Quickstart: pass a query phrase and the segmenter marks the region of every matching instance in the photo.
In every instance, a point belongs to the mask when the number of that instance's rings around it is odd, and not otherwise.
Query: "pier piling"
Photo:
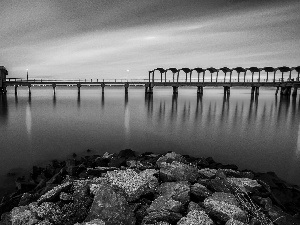
[[[178,86],[172,86],[173,90],[173,94],[178,94]]]
[[[15,95],[17,95],[17,89],[18,85],[15,85]]]
[[[297,95],[297,87],[295,87],[294,86],[292,95],[295,96]]]
[[[101,86],[102,90],[102,94],[104,94],[105,84],[106,83],[102,83]]]

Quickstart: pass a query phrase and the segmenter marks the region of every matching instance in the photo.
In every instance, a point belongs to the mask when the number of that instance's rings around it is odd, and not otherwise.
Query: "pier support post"
[[[129,83],[125,83],[124,88],[125,86],[125,94],[128,94]]]
[[[104,94],[105,83],[103,83],[101,84],[102,90],[102,94]]]
[[[285,87],[284,92],[283,90],[283,95],[290,95],[291,93],[291,87]]]
[[[224,96],[229,95],[230,95],[230,87],[228,86],[224,86]]]
[[[173,88],[173,94],[178,94],[178,86],[172,86]]]
[[[146,83],[145,88],[145,93],[148,93],[148,87]]]
[[[285,87],[281,87],[280,94],[281,95],[283,95],[285,90]]]
[[[56,84],[52,84],[54,96],[56,93]]]
[[[253,95],[255,91],[255,87],[253,85],[251,88],[251,95]]]
[[[78,95],[80,95],[80,90],[81,84],[77,84],[78,90]]]
[[[31,84],[28,84],[29,94],[30,96],[31,94]]]
[[[297,95],[297,87],[295,87],[294,86],[292,95],[295,96]]]
[[[197,86],[197,94],[202,95],[203,95],[203,86]]]
[[[18,85],[15,85],[15,95],[17,95],[17,91]]]
[[[275,95],[277,95],[279,91],[279,86],[277,86],[276,90]]]

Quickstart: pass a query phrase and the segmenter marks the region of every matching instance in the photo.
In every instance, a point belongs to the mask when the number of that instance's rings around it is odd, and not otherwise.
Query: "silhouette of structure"
[[[132,85],[139,85],[145,87],[145,93],[149,94],[153,93],[153,88],[156,86],[168,86],[173,88],[173,93],[178,94],[178,88],[182,86],[192,86],[197,87],[197,94],[203,95],[203,87],[224,87],[224,95],[230,95],[230,87],[251,87],[251,94],[259,95],[259,89],[261,86],[268,87],[276,87],[276,91],[275,94],[277,95],[280,89],[280,94],[284,95],[297,94],[297,90],[300,85],[299,77],[300,71],[300,66],[294,67],[289,67],[285,66],[276,68],[270,67],[259,68],[255,67],[246,68],[240,67],[233,68],[223,67],[219,69],[211,67],[206,69],[197,67],[193,69],[187,68],[180,68],[182,69],[172,68],[166,69],[162,68],[158,68],[149,71],[149,75],[148,79],[134,80],[98,80],[94,81],[80,80],[44,80],[40,79],[24,80],[17,78],[8,78],[6,77],[8,73],[5,67],[1,65],[0,70],[0,93],[5,95],[7,86],[15,86],[15,94],[17,94],[17,86],[27,86],[29,90],[29,94],[31,94],[31,88],[33,85],[42,86],[52,86],[54,94],[55,96],[56,87],[66,85],[77,86],[79,95],[82,86],[101,86],[102,90],[102,94],[104,94],[104,89],[107,85],[111,86],[114,85],[123,86],[125,90],[125,94],[128,94],[129,87]],[[246,81],[246,72],[249,70],[252,74],[251,81]],[[232,73],[234,69],[238,73],[237,80],[232,81]],[[218,76],[220,69],[224,74],[224,80],[218,80]],[[278,69],[282,74],[280,79],[276,79],[275,74]],[[172,71],[172,79],[167,80],[167,71]],[[263,70],[267,73],[266,78],[261,79],[261,71]],[[196,79],[192,79],[192,71],[196,71],[198,75]],[[205,79],[205,71],[209,71],[211,75],[209,79]],[[292,79],[292,71],[296,71],[298,74],[296,79]],[[185,79],[180,79],[179,74],[182,70],[185,74]],[[155,79],[155,73],[157,70],[160,74],[160,79]],[[274,73],[274,78],[270,80],[269,75],[270,71]],[[254,73],[258,73],[258,79],[254,81]],[[284,79],[284,74],[289,72],[288,79]],[[240,73],[244,73],[244,78],[241,82]],[[213,74],[216,73],[216,78],[214,82],[213,78]],[[202,81],[200,81],[200,75],[202,72]],[[231,74],[227,80],[227,73]],[[190,77],[188,82],[188,73]]]

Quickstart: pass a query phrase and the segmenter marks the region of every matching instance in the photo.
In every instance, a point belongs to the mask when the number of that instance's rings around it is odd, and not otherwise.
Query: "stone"
[[[93,168],[87,168],[87,174],[88,176],[91,175],[98,177],[101,177],[102,174],[108,172],[106,171],[111,171],[118,170],[118,168],[116,167],[97,167]]]
[[[24,195],[23,193],[19,203],[19,206],[24,206],[29,204],[34,198],[33,194],[28,193],[24,193]]]
[[[155,192],[158,186],[158,182],[157,178],[152,175],[158,171],[154,170],[150,170],[152,169],[142,171],[142,172],[138,173],[131,169],[130,169],[125,170],[113,171],[108,171],[106,177],[111,184],[120,188],[124,190],[127,196],[127,200],[130,202],[131,201],[137,200],[142,195]]]
[[[135,158],[136,156],[135,152],[133,150],[129,149],[124,149],[126,150],[121,150],[118,155],[118,157],[127,159],[130,158]]]
[[[155,199],[147,210],[148,214],[149,213],[156,211],[167,211],[179,213],[182,212],[183,208],[183,204],[182,203],[171,198],[170,198],[163,196],[159,196],[159,197]]]
[[[256,189],[260,188],[262,186],[255,180],[250,179],[248,178],[227,178],[227,181],[234,185],[239,187],[242,191],[247,192],[252,192]]]
[[[223,179],[215,178],[216,179],[211,179],[205,182],[207,183],[203,186],[205,186],[210,190],[214,192],[222,192],[231,193],[231,190],[227,181]],[[198,183],[200,183],[199,180]]]
[[[53,189],[49,191],[45,194],[40,197],[37,201],[38,204],[40,204],[44,202],[49,202],[51,201],[60,195],[61,192],[64,192],[68,190],[72,185],[72,183],[71,182],[67,182],[53,188]]]
[[[125,158],[113,157],[108,164],[109,167],[115,167],[120,168],[122,166],[126,166],[126,160]]]
[[[125,197],[120,190],[108,185],[103,184],[98,190],[95,196],[89,213],[85,221],[87,222],[91,221],[95,219],[100,219],[104,221],[106,225],[134,225],[136,220],[132,209],[127,202]]]
[[[31,212],[28,206],[19,206],[21,207],[17,207],[13,208],[10,214],[11,214],[11,223],[14,225],[31,225],[35,224],[40,220],[38,220],[33,212]]]
[[[190,193],[191,199],[195,200],[196,202],[203,201],[204,201],[204,199],[212,195],[212,192],[205,187],[205,186],[198,183],[195,183],[195,184],[191,186],[191,191]]]
[[[214,225],[214,223],[204,211],[192,210],[186,215],[187,216],[182,218],[178,221],[177,225]]]
[[[169,198],[171,198],[184,204],[185,204],[190,201],[190,184],[186,181],[179,181],[177,182],[166,182],[161,184],[158,189],[158,193],[162,196]]]
[[[65,201],[73,201],[73,196],[71,194],[63,192],[61,192],[60,195],[60,200]]]
[[[160,157],[157,161],[156,163],[158,167],[161,167],[161,164],[164,163],[172,163],[174,161],[183,163],[187,163],[187,162],[183,156],[174,152],[172,152],[165,154],[166,155]]]
[[[40,221],[35,225],[53,225],[53,223],[52,223],[48,220],[42,220],[44,221]]]
[[[36,207],[34,212],[37,213],[38,217],[51,222],[55,224],[61,224],[63,215],[61,210],[59,206],[57,204],[50,202],[43,202],[40,206]]]
[[[94,219],[96,220],[93,220],[89,222],[84,223],[81,225],[106,225],[106,224],[103,220],[99,219]]]
[[[212,179],[210,178],[215,178],[217,171],[218,170],[214,169],[204,168],[205,169],[201,169],[197,172],[199,172],[201,178],[205,179],[207,178]]]
[[[236,220],[232,218],[228,220],[225,225],[245,225],[247,224],[240,221]]]
[[[252,172],[248,171],[243,172],[231,169],[218,169],[221,171],[228,177],[244,178],[245,178],[253,179],[254,178],[254,174]]]
[[[94,160],[94,162],[95,166],[100,167],[107,167],[110,160],[108,158],[98,157]]]
[[[192,183],[196,182],[199,176],[197,168],[180,162],[174,161],[171,163],[164,162],[160,163],[160,178],[163,182],[180,181],[188,181]]]
[[[161,222],[167,222],[172,224],[176,224],[182,217],[183,216],[179,213],[172,212],[168,211],[154,211],[145,216],[142,222],[143,225],[146,224],[155,224]]]
[[[218,219],[225,222],[231,218],[244,222],[247,220],[247,214],[242,209],[238,207],[238,203],[234,196],[234,195],[226,193],[214,193],[213,195],[209,197],[204,200],[204,206],[208,211],[210,216]]]
[[[205,211],[200,205],[195,202],[191,201],[188,205],[187,213],[188,212],[189,214],[189,212],[194,210],[201,211]]]

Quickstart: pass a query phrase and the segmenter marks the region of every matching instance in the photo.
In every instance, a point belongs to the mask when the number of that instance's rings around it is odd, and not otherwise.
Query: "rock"
[[[118,168],[116,167],[97,167],[93,168],[87,168],[87,174],[88,176],[92,175],[97,177],[101,177],[102,174],[108,172],[106,171],[111,171],[118,170]]]
[[[107,167],[110,160],[108,158],[98,157],[97,157],[94,162],[95,166],[100,167]]]
[[[23,206],[28,205],[32,200],[33,202],[34,196],[32,194],[28,193],[24,193],[24,195],[23,193],[19,203],[19,206]]]
[[[195,184],[191,186],[191,191],[190,193],[191,199],[195,200],[196,202],[203,201],[204,201],[204,199],[212,195],[212,192],[205,187],[205,186],[198,183],[195,183]]]
[[[126,150],[121,150],[118,155],[118,157],[127,159],[130,158],[135,158],[136,156],[135,152],[133,150],[129,149],[124,149]]]
[[[169,198],[171,198],[184,204],[185,204],[190,201],[190,184],[186,181],[179,181],[177,182],[169,182],[163,183],[159,186],[158,191],[160,195]]]
[[[165,154],[167,155],[162,156],[158,159],[156,163],[158,167],[161,167],[161,164],[164,163],[170,163],[174,162],[174,161],[183,163],[187,163],[187,162],[183,156],[174,152],[170,152],[170,153]]]
[[[198,183],[202,184],[208,188],[210,190],[214,192],[222,192],[231,193],[231,190],[227,181],[223,179],[215,178],[216,179],[207,180],[206,179],[205,184],[201,183],[202,182],[198,180]]]
[[[277,225],[296,225],[300,224],[300,220],[297,219],[288,214],[283,211],[278,207],[277,206],[273,206],[268,210],[268,214],[273,222]]]
[[[167,222],[173,224],[177,223],[182,217],[183,216],[179,213],[172,212],[168,211],[154,211],[145,216],[142,222],[143,225],[146,224],[155,224],[161,222]]]
[[[207,178],[212,179],[210,178],[215,178],[217,171],[218,170],[214,169],[204,168],[206,169],[201,169],[198,171],[200,176],[200,178],[206,179]]]
[[[50,202],[43,202],[41,205],[36,208],[34,212],[38,215],[38,217],[51,222],[52,223],[57,224],[61,224],[63,215],[61,210],[59,206],[57,204]]]
[[[35,183],[32,181],[23,181],[19,179],[18,179],[15,181],[16,187],[18,190],[22,190],[23,192],[27,191],[31,191],[32,190],[36,187],[36,183]]]
[[[59,173],[56,173],[53,177],[52,176],[50,180],[45,183],[49,184],[60,184],[64,178],[64,177],[60,171]]]
[[[6,212],[2,214],[0,220],[0,225],[11,225],[12,223],[11,218],[11,214],[10,212]]]
[[[188,181],[192,183],[196,182],[198,178],[199,174],[198,175],[198,170],[196,167],[187,165],[188,164],[180,163],[182,162],[173,161],[172,163],[168,163],[164,162],[160,163],[160,178],[163,182],[180,181]]]
[[[170,198],[163,196],[159,196],[159,197],[155,199],[147,210],[148,214],[149,213],[157,211],[167,211],[179,213],[182,212],[183,208],[183,204],[182,203],[171,198]]]
[[[112,171],[108,171],[106,177],[111,184],[120,188],[124,190],[127,196],[127,200],[129,201],[133,201],[137,199],[142,195],[144,195],[149,193],[153,193],[156,191],[158,184],[158,179],[152,175],[157,172],[155,171],[157,170],[145,170],[140,173],[138,173],[131,169],[126,169],[128,170]]]
[[[255,180],[254,180],[247,178],[227,178],[227,181],[234,185],[239,187],[242,191],[248,192],[252,192],[256,189],[260,188],[262,186]]]
[[[207,158],[200,157],[202,158],[198,158],[196,161],[198,169],[199,168],[207,168],[209,166],[209,162],[205,159]]]
[[[47,192],[47,193],[41,196],[37,201],[38,204],[40,204],[44,202],[49,202],[51,201],[60,195],[60,193],[64,191],[64,192],[68,190],[72,185],[72,183],[70,182],[66,182],[66,183],[59,185],[55,187],[51,190]]]
[[[213,195],[209,197],[204,200],[204,207],[209,211],[209,215],[214,218],[216,218],[220,220],[225,222],[231,218],[244,222],[247,220],[247,214],[243,210],[238,207],[238,203],[234,196],[232,194],[224,193],[214,193]]]
[[[53,223],[52,223],[48,220],[44,220],[39,222],[35,225],[53,225]]]
[[[131,208],[128,204],[122,192],[115,188],[104,184],[98,190],[95,196],[89,213],[85,221],[87,222],[91,221],[95,219],[102,219],[106,225],[134,225],[136,220],[134,216],[133,210]]]
[[[189,213],[189,212],[194,210],[201,211],[205,211],[201,206],[196,203],[191,201],[188,206],[188,208],[187,212]]]
[[[60,200],[67,202],[69,201],[73,201],[73,196],[71,194],[63,192],[61,192],[60,195]]]
[[[214,223],[204,211],[193,210],[189,212],[186,217],[181,218],[178,222],[177,225],[214,225]]]
[[[228,220],[225,225],[245,225],[247,224],[242,222],[231,218],[231,219]]]
[[[106,224],[103,220],[99,219],[94,219],[96,220],[93,220],[89,222],[84,223],[81,225],[106,225]]]
[[[252,178],[254,178],[254,174],[253,173],[248,171],[244,172],[239,171],[231,169],[218,169],[221,171],[228,177],[244,178],[254,179]]]
[[[34,213],[30,211],[28,206],[19,206],[21,207],[17,207],[13,208],[10,214],[11,214],[11,221],[13,225],[31,225],[35,224],[39,221],[36,217]]]
[[[147,214],[148,216],[147,208],[148,210],[149,206],[148,204],[140,204],[138,208],[135,212],[136,222],[136,224],[141,224],[143,219]]]
[[[225,169],[238,170],[238,166],[237,166],[233,164],[228,164],[226,165],[222,165],[222,167],[220,168]]]
[[[115,167],[120,168],[122,166],[126,166],[126,160],[125,158],[113,157],[108,164],[109,167]]]

